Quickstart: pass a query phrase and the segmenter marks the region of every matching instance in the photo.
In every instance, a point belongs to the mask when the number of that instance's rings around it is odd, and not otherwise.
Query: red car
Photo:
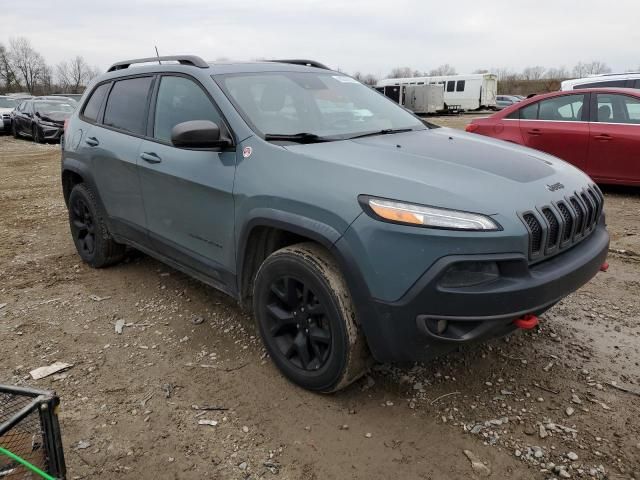
[[[597,88],[555,92],[534,96],[504,109],[487,118],[474,119],[467,127],[467,131],[508,141],[543,151],[567,161],[584,171],[599,183],[612,184],[640,185],[640,90],[620,88]]]

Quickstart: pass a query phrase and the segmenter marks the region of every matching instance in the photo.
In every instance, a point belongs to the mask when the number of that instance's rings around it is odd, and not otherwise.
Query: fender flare
[[[365,318],[366,305],[370,302],[369,291],[352,252],[345,241],[337,243],[344,235],[333,227],[314,219],[293,213],[278,210],[270,208],[257,208],[251,212],[249,219],[241,228],[237,243],[238,247],[236,254],[238,292],[242,292],[245,259],[248,240],[252,231],[257,227],[269,227],[276,228],[309,238],[323,246],[334,256],[349,288],[359,319]]]

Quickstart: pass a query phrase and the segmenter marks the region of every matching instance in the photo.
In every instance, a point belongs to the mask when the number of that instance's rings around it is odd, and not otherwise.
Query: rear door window
[[[116,81],[109,95],[105,109],[104,120],[104,125],[115,128],[138,135],[143,135],[145,131],[147,114],[147,101],[153,77],[139,77]]]
[[[447,84],[447,92],[454,92],[455,88],[455,81],[448,81]]]
[[[585,101],[585,95],[566,95],[553,98],[539,102],[538,119],[550,121],[580,121],[582,117],[583,108]]]
[[[209,120],[215,123],[222,129],[222,118],[218,111],[203,89],[193,81],[187,78],[179,76],[163,76],[161,80],[157,95],[154,125],[154,138],[167,143],[171,143],[171,133],[174,126],[183,122],[195,120]]]
[[[84,108],[83,115],[85,118],[92,121],[96,121],[102,104],[104,99],[108,92],[110,86],[111,86],[110,82],[99,86],[94,90],[86,104]]]
[[[626,95],[616,94],[597,94],[597,107],[594,121],[601,123],[636,124],[640,124],[640,99]]]
[[[534,103],[519,110],[520,114],[520,119],[527,120],[533,120],[537,119],[538,115],[538,109],[539,103]]]
[[[457,81],[456,90],[458,92],[463,92],[465,88],[465,80],[459,80],[461,81]]]

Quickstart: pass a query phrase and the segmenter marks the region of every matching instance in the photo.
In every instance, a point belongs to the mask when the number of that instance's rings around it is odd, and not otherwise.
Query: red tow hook
[[[522,317],[515,320],[513,322],[515,326],[521,329],[529,330],[535,328],[539,323],[538,317],[532,314],[527,314]]]
[[[608,270],[609,266],[608,262],[605,262],[601,265],[600,270],[602,272],[606,272]]]

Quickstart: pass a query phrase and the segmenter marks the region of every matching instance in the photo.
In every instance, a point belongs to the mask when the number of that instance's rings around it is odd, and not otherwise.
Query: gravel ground
[[[81,263],[70,238],[59,180],[59,147],[0,136],[0,382],[57,390],[62,400],[60,415],[69,478],[292,479],[398,478],[425,479],[511,478],[515,479],[600,478],[640,480],[640,278],[640,189],[605,188],[607,218],[612,236],[610,269],[548,312],[537,330],[490,342],[478,348],[456,352],[432,363],[404,366],[378,365],[371,373],[342,393],[323,397],[298,389],[281,378],[265,354],[253,323],[231,299],[143,255],[132,253],[124,264],[96,271]],[[28,371],[58,361],[74,364],[67,372],[34,381]],[[433,122],[461,129],[471,116],[431,118]],[[116,323],[125,325],[121,334],[115,332]]]

